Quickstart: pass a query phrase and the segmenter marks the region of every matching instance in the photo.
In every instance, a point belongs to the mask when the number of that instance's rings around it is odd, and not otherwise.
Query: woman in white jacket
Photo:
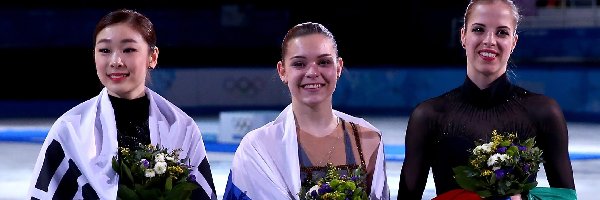
[[[111,167],[111,159],[117,155],[118,147],[138,148],[140,143],[158,145],[171,149],[182,148],[181,158],[188,157],[193,168],[191,172],[199,186],[192,194],[192,199],[216,199],[211,172],[200,131],[193,119],[173,104],[145,86],[150,71],[156,67],[159,51],[156,45],[156,35],[151,21],[138,12],[130,10],[117,10],[104,16],[96,26],[94,54],[97,74],[104,87],[99,95],[76,106],[58,118],[51,128],[42,147],[35,166],[29,191],[30,199],[116,199],[119,181],[119,177]]]
[[[223,199],[304,199],[307,189],[312,187],[319,178],[323,177],[329,163],[337,167],[342,175],[358,169],[366,173],[362,176],[366,180],[362,186],[370,199],[389,199],[389,191],[386,180],[383,147],[379,130],[364,120],[333,110],[332,105],[332,96],[343,68],[343,59],[337,55],[337,44],[332,34],[322,24],[307,22],[295,26],[289,30],[282,43],[282,59],[277,64],[277,71],[282,81],[290,90],[292,101],[275,120],[245,135],[236,151]]]

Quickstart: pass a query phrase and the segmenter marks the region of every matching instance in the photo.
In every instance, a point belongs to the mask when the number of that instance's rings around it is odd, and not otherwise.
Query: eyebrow
[[[329,57],[333,57],[333,55],[331,54],[322,54],[317,57],[318,58]],[[294,56],[289,59],[300,58],[306,59],[305,58],[307,57],[303,56]]]
[[[137,43],[137,41],[133,39],[124,39],[119,42],[123,44],[130,43]],[[110,43],[111,41],[111,39],[100,39],[97,43],[97,44],[104,43]]]
[[[473,27],[475,25],[477,25],[485,27],[487,26],[485,24],[477,23],[473,23]],[[509,29],[510,31],[510,27],[506,26],[500,26],[496,28],[498,28]]]

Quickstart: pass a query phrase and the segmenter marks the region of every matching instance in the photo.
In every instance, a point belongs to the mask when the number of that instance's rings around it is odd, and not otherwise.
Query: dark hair
[[[516,34],[516,31],[521,19],[521,17],[519,13],[519,10],[512,0],[470,0],[465,12],[463,22],[464,20],[463,27],[463,28],[467,29],[468,21],[469,18],[472,12],[473,7],[478,4],[488,4],[493,3],[497,1],[503,2],[511,8],[512,14],[515,20],[515,29],[513,33],[514,34]]]
[[[152,23],[147,17],[136,11],[132,10],[124,9],[113,11],[102,17],[96,26],[94,34],[94,41],[96,41],[98,33],[102,30],[108,26],[119,23],[127,23],[141,34],[143,39],[149,44],[151,50],[156,47],[156,34]]]
[[[334,49],[337,57],[338,54],[337,49],[337,43],[333,35],[326,27],[321,24],[312,22],[306,22],[304,23],[298,24],[293,27],[288,31],[283,40],[281,47],[281,60],[283,63],[285,55],[287,52],[287,48],[289,41],[302,36],[314,34],[321,34],[332,40]]]

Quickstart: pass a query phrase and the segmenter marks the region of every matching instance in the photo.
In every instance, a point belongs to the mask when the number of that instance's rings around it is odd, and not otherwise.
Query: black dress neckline
[[[150,102],[147,96],[143,96],[138,98],[133,99],[129,99],[121,98],[110,95],[109,94],[109,98],[113,107],[115,114],[115,118],[122,118],[127,119],[142,120],[148,118],[149,114],[149,106]]]
[[[515,86],[510,82],[505,72],[490,84],[486,89],[481,89],[467,76],[463,84],[460,88],[464,101],[476,106],[481,107],[487,107],[497,105],[503,101],[505,101],[510,98],[511,92]]]
[[[125,99],[109,95],[109,98],[113,107],[117,131],[118,147],[125,147],[133,150],[138,149],[140,144],[146,145],[151,143],[148,121],[150,111],[150,101],[148,97],[144,96],[134,99]]]

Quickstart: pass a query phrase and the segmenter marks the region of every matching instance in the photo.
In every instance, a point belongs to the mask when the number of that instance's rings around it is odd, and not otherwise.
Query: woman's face
[[[108,90],[108,94],[121,98],[132,99],[144,96],[146,76],[149,68],[155,68],[158,55],[158,48],[151,51],[147,42],[143,39],[141,34],[124,22],[108,26],[99,32],[96,38],[94,51],[94,55],[97,73],[100,81]]]
[[[343,65],[342,59],[338,58],[335,47],[331,39],[321,34],[311,34],[304,36],[298,37],[289,41],[286,54],[283,62],[278,62],[277,68],[281,79],[285,84],[286,82],[292,97],[292,103],[296,102],[312,106],[323,103],[331,104],[332,99],[332,95],[336,87],[337,80],[340,76]]]
[[[518,38],[515,32],[516,20],[510,6],[500,1],[494,1],[496,2],[474,5],[472,12],[467,21],[466,28],[461,29],[461,41],[466,52],[467,62],[467,72],[469,75],[490,77],[494,79],[502,75],[506,70],[508,60],[516,44]]]

